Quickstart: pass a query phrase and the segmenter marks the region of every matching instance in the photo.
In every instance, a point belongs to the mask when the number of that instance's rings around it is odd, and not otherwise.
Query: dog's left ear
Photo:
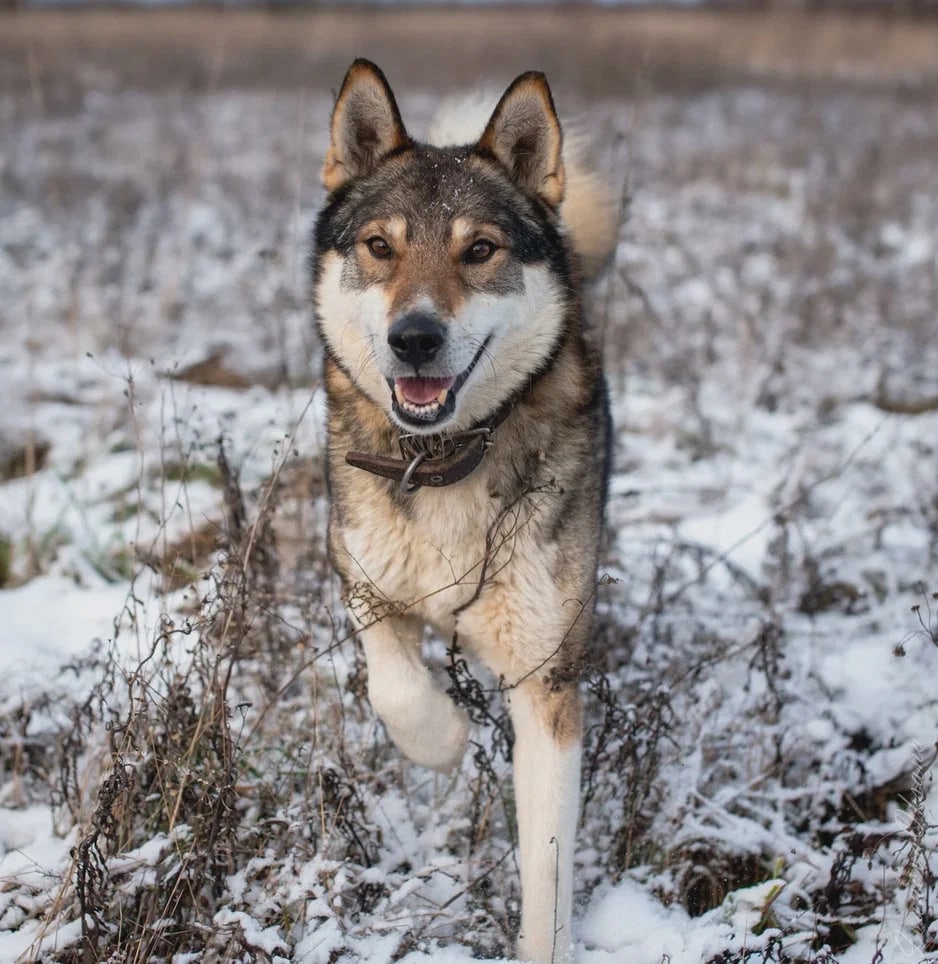
[[[336,101],[331,121],[331,142],[322,170],[322,182],[328,191],[332,192],[353,178],[369,173],[386,154],[411,142],[403,124],[394,96],[382,71],[373,63],[365,59],[356,59],[348,70]]]
[[[542,73],[532,71],[521,75],[512,83],[500,100],[477,146],[484,151],[490,152],[501,163],[518,187],[556,209],[564,198],[565,176],[562,158],[562,133],[546,78]]]

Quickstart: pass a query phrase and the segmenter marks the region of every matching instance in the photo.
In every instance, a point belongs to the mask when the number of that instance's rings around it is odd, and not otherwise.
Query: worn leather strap
[[[421,452],[411,459],[399,459],[351,451],[346,453],[345,460],[349,465],[398,482],[406,480],[409,485],[421,487],[440,487],[449,485],[461,480],[471,473],[481,461],[488,443],[489,433],[479,431],[451,436],[452,450],[450,454],[437,457]]]
[[[373,474],[401,483],[401,491],[408,494],[421,487],[443,487],[459,481],[469,475],[480,463],[496,429],[508,416],[515,402],[513,397],[501,407],[489,424],[449,436],[436,436],[426,437],[410,435],[402,436],[400,442],[402,453],[405,457],[400,459],[352,451],[346,452],[345,463]]]

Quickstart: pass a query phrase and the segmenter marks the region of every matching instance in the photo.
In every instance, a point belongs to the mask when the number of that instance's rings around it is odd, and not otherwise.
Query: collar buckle
[[[439,471],[426,477],[424,481],[414,481],[414,474],[426,461],[428,470],[432,471],[435,463],[451,462],[468,444],[478,437],[482,436],[482,448],[478,457],[490,446],[493,429],[489,426],[483,426],[450,436],[436,435],[427,436],[408,433],[400,435],[398,441],[402,457],[409,462],[400,481],[400,493],[407,495],[412,495],[423,486],[437,487],[446,485],[459,479],[448,479],[446,469],[452,470],[452,465],[438,465]],[[474,469],[478,463],[477,459],[468,471]]]

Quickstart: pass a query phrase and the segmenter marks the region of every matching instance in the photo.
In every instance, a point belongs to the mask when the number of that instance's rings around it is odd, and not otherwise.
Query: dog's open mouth
[[[394,398],[399,411],[410,417],[421,420],[435,420],[454,395],[451,390],[456,381],[456,377],[436,378],[402,377],[395,379],[393,383]]]
[[[468,367],[459,376],[431,377],[399,377],[388,380],[392,391],[392,407],[395,414],[403,421],[412,426],[430,426],[447,420],[454,413],[457,393],[472,372],[486,348],[490,339],[486,339]]]

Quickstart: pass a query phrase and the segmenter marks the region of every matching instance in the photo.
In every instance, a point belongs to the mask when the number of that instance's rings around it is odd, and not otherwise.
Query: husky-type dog
[[[522,897],[518,956],[544,964],[572,958],[571,899],[580,771],[581,703],[577,685],[591,624],[607,469],[608,408],[598,352],[583,327],[575,245],[594,258],[608,243],[613,217],[600,210],[589,178],[574,164],[569,189],[581,199],[568,219],[561,129],[545,77],[524,73],[505,92],[476,142],[463,146],[433,147],[410,138],[384,74],[367,60],[350,67],[335,104],[322,179],[329,194],[315,229],[314,292],[317,322],[325,350],[324,376],[328,401],[329,549],[367,658],[370,702],[396,744],[412,761],[444,772],[455,766],[466,748],[469,721],[421,661],[421,642],[426,624],[478,657],[496,676],[510,706]]]

